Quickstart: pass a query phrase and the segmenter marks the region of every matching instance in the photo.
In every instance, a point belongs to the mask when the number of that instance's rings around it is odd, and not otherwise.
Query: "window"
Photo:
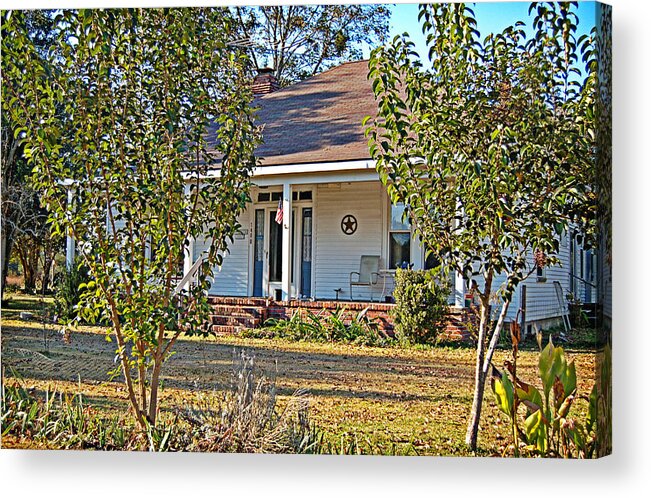
[[[536,248],[533,255],[533,262],[536,267],[536,278],[537,282],[546,282],[546,275],[547,257],[543,252]]]
[[[312,191],[310,190],[308,191],[303,191],[297,192],[299,191],[294,191],[292,196],[293,200],[293,201],[304,200],[312,200]]]
[[[546,274],[546,269],[547,268],[538,266],[536,270],[536,271],[537,282],[543,283],[547,281]]]
[[[409,222],[407,220],[403,221],[403,217],[405,209],[404,204],[400,203],[391,206],[390,211],[389,234],[389,269],[405,268],[411,265],[410,254],[411,250],[410,246],[411,240],[411,234]]]
[[[258,193],[257,200],[259,202],[277,202],[281,199],[282,195],[282,192],[260,192],[262,193]]]
[[[269,281],[274,282],[282,282],[282,255],[283,251],[282,240],[282,226],[275,222],[276,213],[273,211],[269,211],[269,257],[268,261],[269,267]]]
[[[282,192],[278,191],[273,192],[262,192],[258,193],[257,200],[259,202],[278,202],[282,197]],[[311,189],[306,191],[292,191],[292,197],[293,201],[307,201],[312,200],[312,193]]]

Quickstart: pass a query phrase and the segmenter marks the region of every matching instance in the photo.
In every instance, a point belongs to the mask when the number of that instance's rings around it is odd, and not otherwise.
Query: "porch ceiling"
[[[379,176],[374,167],[364,169],[308,171],[302,172],[276,172],[275,174],[255,175],[252,180],[253,184],[259,186],[274,186],[286,184],[299,185],[334,183],[341,183],[379,181]]]

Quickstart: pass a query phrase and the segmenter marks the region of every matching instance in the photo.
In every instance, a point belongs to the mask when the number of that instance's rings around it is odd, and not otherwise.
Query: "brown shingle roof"
[[[377,109],[371,85],[367,78],[368,70],[368,60],[346,63],[300,82],[255,99],[254,106],[258,106],[257,124],[264,126],[262,132],[264,143],[255,150],[262,166],[368,159],[370,157],[362,123],[365,116],[376,115]]]

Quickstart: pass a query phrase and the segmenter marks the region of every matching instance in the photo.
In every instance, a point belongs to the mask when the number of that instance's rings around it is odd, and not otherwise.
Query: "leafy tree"
[[[26,197],[24,188],[24,180],[27,168],[22,157],[22,140],[14,137],[13,128],[7,117],[3,91],[3,97],[1,118],[2,148],[2,185],[1,190],[2,194],[1,233],[1,253],[0,257],[1,263],[1,294],[4,298],[4,291],[8,270],[8,264],[14,247],[16,227],[20,222],[21,212],[25,206]]]
[[[15,131],[24,137],[24,153],[33,169],[33,179],[49,212],[54,233],[71,234],[77,241],[81,260],[92,277],[85,290],[87,319],[106,318],[112,324],[109,333],[117,343],[118,374],[121,370],[136,419],[143,429],[156,422],[161,370],[180,334],[208,334],[206,289],[214,269],[238,227],[236,219],[248,200],[249,176],[254,163],[253,150],[258,140],[249,105],[252,96],[245,69],[249,59],[229,45],[234,23],[227,9],[157,9],[61,11],[56,17],[56,41],[45,58],[39,56],[27,34],[24,13],[6,11],[3,21],[3,74],[12,119],[21,126]],[[197,285],[178,293],[176,279],[189,239],[206,235],[210,244],[197,274]],[[219,174],[206,177],[209,170],[219,165]]]
[[[17,127],[12,121],[7,99],[3,90],[1,119],[2,147],[1,161],[2,173],[2,203],[1,266],[1,290],[3,297],[8,269],[8,263],[17,238],[22,238],[36,256],[35,260],[38,262],[38,255],[43,254],[46,264],[51,258],[50,244],[42,244],[39,237],[29,237],[36,234],[34,221],[42,221],[39,216],[43,213],[38,201],[38,197],[28,183],[30,170],[23,157],[23,138],[14,132]],[[26,32],[39,54],[44,54],[54,39],[53,15],[51,11],[41,10],[33,10],[24,12]],[[34,277],[31,282],[26,278],[27,289],[35,287],[36,268],[31,265],[24,269],[25,274],[32,273]],[[44,271],[44,288],[47,288],[47,272]],[[3,88],[10,83],[3,74]],[[22,255],[20,260],[24,264],[28,262]],[[23,246],[23,254],[29,249]],[[41,222],[36,225],[41,228]],[[3,37],[7,34],[3,31]]]
[[[465,440],[473,451],[476,447],[484,388],[493,355],[516,285],[541,266],[559,263],[560,237],[572,223],[588,229],[595,213],[593,126],[593,78],[581,76],[576,66],[583,55],[592,71],[591,38],[576,40],[576,4],[532,4],[530,10],[535,12],[532,37],[527,37],[521,21],[499,34],[480,40],[473,11],[462,4],[422,5],[419,16],[428,41],[431,69],[424,69],[407,34],[395,38],[391,45],[374,50],[369,66],[374,91],[378,101],[378,117],[366,123],[371,153],[392,200],[407,205],[407,216],[428,250],[438,255],[442,271],[455,271],[476,282],[481,305],[476,360],[474,397]],[[490,312],[491,290],[500,283],[501,308],[493,324]]]
[[[280,5],[275,6],[250,7],[240,6],[234,8],[240,34],[250,39],[250,54],[257,68],[271,65],[280,84],[285,85],[301,80],[348,60],[361,59],[361,44],[367,43],[385,42],[390,12],[386,5]]]

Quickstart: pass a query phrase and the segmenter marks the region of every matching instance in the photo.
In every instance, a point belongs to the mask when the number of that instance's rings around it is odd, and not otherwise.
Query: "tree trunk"
[[[2,230],[1,253],[0,260],[1,258],[1,282],[0,299],[4,299],[4,293],[8,274],[9,262],[13,245],[13,230],[6,223],[5,229]]]
[[[504,302],[499,316],[492,334],[484,362],[483,370],[487,374],[490,368],[490,364],[492,360],[492,357],[498,341],[499,337],[510,303],[510,299],[504,300]]]
[[[155,426],[156,422],[158,406],[158,391],[160,380],[160,373],[163,361],[162,356],[154,358],[154,367],[152,371],[150,393],[149,400],[150,404],[148,417],[151,424]]]
[[[24,286],[24,290],[28,293],[33,291],[35,287],[36,283],[36,276],[33,267],[30,262],[30,248],[25,246],[24,244],[20,244],[16,246],[17,253],[23,270]]]
[[[473,402],[466,435],[466,443],[473,452],[477,447],[478,432],[486,378],[483,367],[486,347],[486,330],[490,323],[490,288],[491,282],[488,286],[488,292],[484,293],[481,298],[481,313],[475,370],[475,388],[473,398]]]
[[[484,311],[484,303],[482,300],[482,323],[480,326],[480,341],[478,344],[478,350],[475,377],[475,389],[471,414],[466,436],[466,443],[473,452],[477,447],[478,432],[486,380],[491,366],[492,357],[498,341],[500,332],[503,325],[510,304],[510,300],[506,300],[503,304],[500,314],[494,328],[492,329],[488,346],[485,341],[486,335],[486,330],[490,323],[489,308]]]
[[[43,270],[42,279],[42,285],[41,290],[42,294],[46,294],[48,291],[53,261],[54,259],[51,253],[51,248],[47,247],[44,250]]]
[[[15,221],[14,216],[15,209],[12,208],[12,203],[8,203],[8,194],[12,191],[11,187],[15,185],[15,178],[17,170],[16,159],[22,153],[21,148],[22,140],[15,139],[14,128],[5,121],[3,113],[2,128],[2,137],[1,135],[2,148],[0,156],[2,157],[1,172],[1,190],[3,198],[1,214],[3,226],[0,229],[2,233],[0,275],[1,282],[0,287],[0,300],[4,298],[4,293],[8,272],[9,262],[14,243],[14,226]]]
[[[127,392],[130,402],[138,423],[144,431],[146,428],[146,424],[144,418],[144,412],[141,410],[137,400],[130,371],[130,366],[125,344],[121,333],[119,319],[113,305],[112,306],[111,318],[113,325],[114,335],[118,343],[119,349],[119,354],[122,370],[127,388]]]
[[[26,276],[25,285],[26,289],[28,288],[30,292],[34,292],[36,290],[38,277],[38,255],[36,250],[33,246],[27,249],[27,259],[26,257],[27,266],[29,269],[29,281]]]
[[[20,243],[17,247],[18,253],[23,267],[25,292],[32,293],[37,289],[37,284],[39,277],[39,256],[41,249],[41,245],[31,238],[27,237],[20,238]]]

